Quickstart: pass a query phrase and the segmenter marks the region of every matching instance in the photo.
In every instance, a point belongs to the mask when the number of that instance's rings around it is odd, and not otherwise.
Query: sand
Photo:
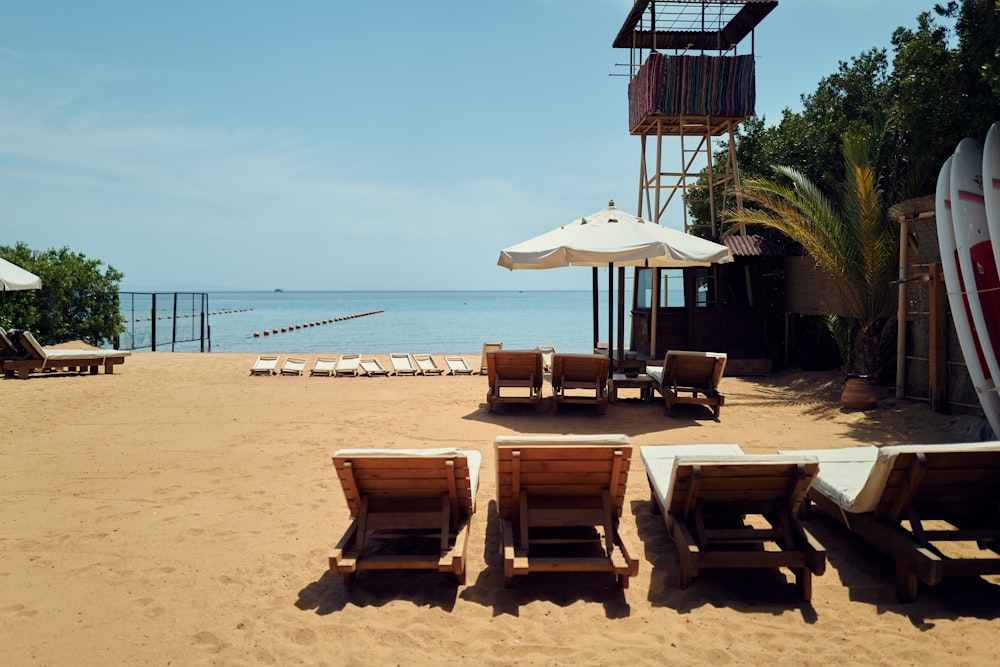
[[[13,665],[205,664],[458,665],[735,664],[995,664],[1000,658],[1000,577],[953,580],[927,590],[913,604],[897,604],[891,563],[829,519],[818,516],[807,524],[828,550],[828,571],[814,580],[814,600],[804,604],[783,573],[705,571],[689,589],[678,589],[677,555],[660,516],[652,515],[641,459],[634,457],[621,533],[640,560],[639,574],[623,592],[608,575],[531,575],[504,589],[495,522],[488,508],[495,493],[492,441],[500,433],[625,433],[634,444],[737,443],[750,453],[868,443],[975,441],[981,419],[935,414],[921,403],[886,400],[872,413],[842,412],[837,401],[842,381],[835,373],[781,373],[764,378],[724,378],[727,404],[718,423],[697,407],[669,419],[658,406],[623,400],[602,417],[574,407],[554,416],[546,399],[541,415],[515,406],[487,413],[483,377],[349,378],[249,377],[254,355],[136,353],[111,375],[39,377],[0,381],[0,501],[0,664]],[[328,455],[340,447],[471,447],[485,454],[478,512],[472,522],[467,586],[441,574],[366,573],[349,589],[327,569],[330,550],[349,523],[346,504]]]

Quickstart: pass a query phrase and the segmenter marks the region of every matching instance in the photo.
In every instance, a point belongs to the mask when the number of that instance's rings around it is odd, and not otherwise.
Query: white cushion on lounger
[[[781,453],[813,455],[819,459],[820,469],[813,487],[836,502],[844,511],[855,513],[871,512],[875,509],[881,497],[889,475],[895,464],[896,458],[900,453],[966,451],[1000,451],[1000,441],[987,443],[923,444],[876,447],[868,446],[832,449],[789,451]]]
[[[704,444],[700,445],[680,445],[640,446],[640,454],[654,492],[662,505],[666,504],[673,478],[675,461],[678,456],[743,456],[743,452],[739,445],[733,444]]]
[[[478,487],[478,481],[482,459],[482,455],[476,450],[462,450],[458,448],[431,448],[429,449],[344,449],[336,451],[333,456],[343,458],[371,456],[426,456],[459,455],[467,458],[470,478],[470,487],[474,498]]]
[[[629,446],[630,442],[627,436],[619,434],[600,434],[596,435],[568,435],[564,436],[554,435],[514,436],[495,436],[494,445],[513,446],[521,445],[530,446],[559,446],[564,445],[568,446],[589,445],[614,445]]]

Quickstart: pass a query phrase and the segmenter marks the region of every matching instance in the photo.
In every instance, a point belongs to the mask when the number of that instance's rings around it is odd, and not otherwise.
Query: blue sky
[[[636,213],[640,140],[627,134],[627,77],[628,52],[610,47],[632,4],[630,0],[380,1],[213,1],[137,2],[133,0],[0,0],[0,244],[22,241],[37,249],[67,246],[124,272],[123,289],[587,289],[587,269],[510,272],[495,265],[500,249],[602,208],[609,198]],[[932,8],[933,0],[783,0],[756,30],[757,111],[773,123],[843,60],[888,43],[896,26],[914,27],[917,13]],[[665,224],[681,227],[681,210],[672,204]]]

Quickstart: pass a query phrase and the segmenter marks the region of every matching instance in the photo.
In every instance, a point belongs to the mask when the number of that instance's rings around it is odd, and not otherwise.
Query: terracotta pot
[[[841,403],[843,408],[855,410],[867,410],[877,408],[877,397],[874,385],[870,377],[861,375],[852,375],[847,377],[844,389],[841,398]]]

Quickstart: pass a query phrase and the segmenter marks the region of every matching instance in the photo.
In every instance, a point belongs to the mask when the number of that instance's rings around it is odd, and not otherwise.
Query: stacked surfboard
[[[963,139],[939,172],[936,194],[936,219],[943,268],[950,306],[969,374],[993,432],[1000,435],[1000,308],[1000,238],[1000,121],[989,130],[984,146],[972,138]]]

